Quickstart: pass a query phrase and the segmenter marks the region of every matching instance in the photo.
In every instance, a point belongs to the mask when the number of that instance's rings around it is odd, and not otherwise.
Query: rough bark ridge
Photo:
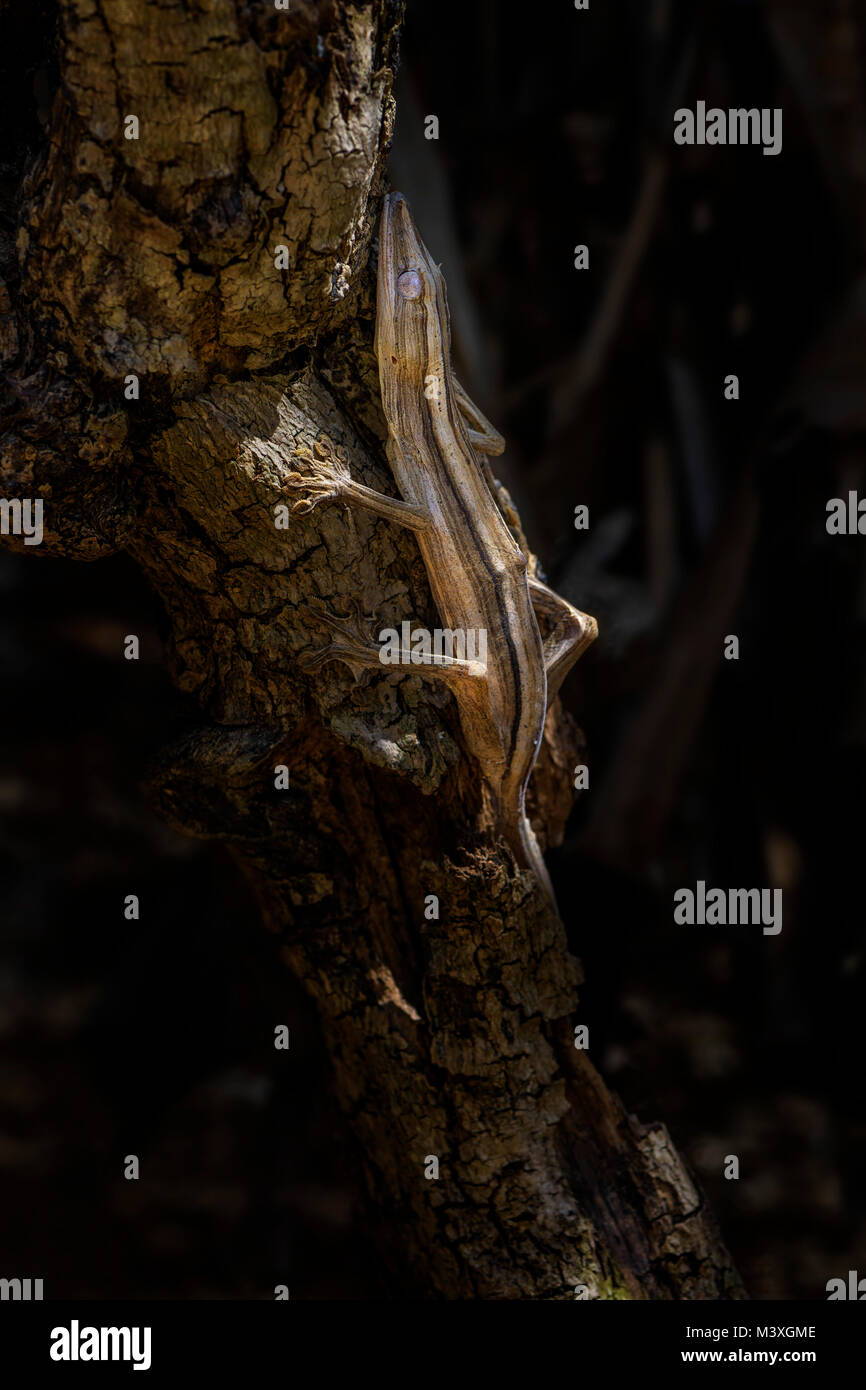
[[[245,870],[268,924],[285,940],[285,957],[316,1001],[333,1063],[335,1091],[356,1139],[391,1265],[428,1297],[571,1299],[577,1283],[599,1298],[739,1298],[742,1289],[693,1184],[661,1126],[642,1127],[624,1114],[572,1041],[579,967],[567,952],[563,926],[488,834],[476,776],[461,753],[450,698],[415,678],[377,677],[359,688],[340,664],[305,679],[294,658],[323,639],[297,605],[311,598],[347,614],[353,601],[392,624],[433,619],[423,567],[412,537],[366,515],[327,506],[279,531],[273,522],[296,447],[325,435],[347,449],[354,475],[390,492],[372,346],[373,280],[367,266],[393,118],[391,85],[401,5],[393,0],[294,4],[288,14],[234,0],[60,0],[55,50],[5,142],[0,345],[4,358],[3,495],[45,498],[45,551],[90,560],[126,546],[148,574],[169,613],[172,676],[202,706],[208,725],[168,751],[148,791],[170,823],[187,833],[224,840]],[[543,839],[556,840],[567,816],[577,733],[554,709],[535,781],[534,823]],[[32,47],[53,30],[54,12],[5,0],[0,25]],[[274,765],[290,764],[291,790],[274,791]],[[439,1156],[440,1181],[424,1180],[425,1155]],[[440,897],[440,920],[424,920],[428,894]],[[124,399],[129,375],[140,378],[140,399]],[[288,247],[289,270],[274,268],[277,246]]]

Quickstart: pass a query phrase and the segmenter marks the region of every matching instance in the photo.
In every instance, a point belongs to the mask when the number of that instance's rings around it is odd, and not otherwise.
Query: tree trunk
[[[355,1136],[381,1240],[399,1288],[428,1297],[565,1299],[575,1297],[642,1299],[739,1298],[743,1292],[702,1199],[661,1125],[643,1126],[627,1116],[574,1043],[579,966],[568,952],[563,926],[487,824],[477,771],[463,752],[451,697],[417,678],[380,675],[359,687],[339,663],[305,677],[296,658],[323,642],[303,603],[377,614],[388,627],[409,619],[436,626],[424,569],[413,536],[371,516],[332,506],[274,525],[296,449],[325,435],[346,449],[354,477],[391,493],[373,349],[374,279],[369,263],[394,112],[391,90],[401,5],[394,0],[294,4],[288,13],[232,1],[60,0],[54,71],[49,21],[27,0],[6,0],[0,9],[7,74],[0,342],[4,357],[3,495],[45,500],[44,552],[90,560],[126,547],[150,578],[168,613],[170,672],[201,707],[205,726],[166,752],[147,789],[154,803],[178,831],[226,841],[320,1015],[339,1103]],[[542,842],[562,837],[580,735],[556,705],[549,716],[530,811]],[[44,49],[33,92],[23,83],[15,53],[37,54]],[[275,768],[290,768],[289,790],[276,789]]]

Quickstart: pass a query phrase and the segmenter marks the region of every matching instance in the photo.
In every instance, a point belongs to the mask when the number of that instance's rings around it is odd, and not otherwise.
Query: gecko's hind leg
[[[304,612],[330,630],[335,638],[323,648],[297,658],[303,670],[312,671],[331,661],[341,660],[352,669],[358,684],[369,671],[395,672],[442,680],[453,689],[468,681],[486,677],[486,666],[482,662],[444,655],[434,655],[419,663],[411,650],[402,649],[395,661],[389,653],[388,660],[383,660],[383,646],[373,641],[371,628],[378,620],[374,617],[365,618],[359,603],[355,600],[353,618],[343,618],[307,604],[298,605]]]
[[[305,462],[305,472],[292,471],[283,478],[282,487],[300,493],[291,508],[292,514],[303,515],[311,512],[323,502],[337,501],[356,506],[416,531],[424,530],[429,524],[429,516],[424,509],[412,503],[380,493],[352,479],[348,466],[348,456],[343,446],[334,446],[326,436],[321,436],[310,448],[302,446],[295,450],[295,456]]]
[[[332,641],[315,651],[298,656],[298,664],[303,670],[311,672],[332,661],[341,661],[350,667],[355,677],[356,685],[360,683],[370,671],[381,668],[381,647],[373,640],[372,629],[376,621],[375,616],[365,617],[360,604],[356,599],[352,605],[354,615],[350,618],[339,617],[318,606],[300,604],[299,608],[317,623],[328,629],[333,635]]]
[[[574,607],[566,600],[538,580],[529,578],[530,596],[535,612],[552,619],[554,626],[544,641],[545,672],[547,677],[548,707],[556,695],[566,675],[584,651],[598,636],[597,620]]]

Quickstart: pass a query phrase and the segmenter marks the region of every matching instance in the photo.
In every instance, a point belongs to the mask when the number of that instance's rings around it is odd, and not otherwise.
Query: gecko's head
[[[376,350],[382,372],[389,371],[398,377],[405,371],[426,374],[439,368],[438,358],[450,353],[450,334],[444,277],[418,234],[408,203],[402,194],[394,192],[385,198],[380,223],[376,329]]]

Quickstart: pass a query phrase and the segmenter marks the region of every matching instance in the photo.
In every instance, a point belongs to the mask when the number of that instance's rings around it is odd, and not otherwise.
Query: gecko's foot
[[[297,663],[306,671],[312,671],[331,661],[342,660],[354,673],[356,685],[364,682],[370,672],[381,667],[380,653],[382,648],[372,639],[378,623],[375,615],[366,618],[359,602],[355,599],[352,603],[353,613],[352,618],[342,618],[330,613],[326,610],[306,604],[299,605],[313,620],[325,627],[334,635],[334,640],[316,651],[300,656]]]
[[[327,436],[321,436],[311,447],[302,446],[295,450],[295,457],[304,461],[306,465],[305,473],[291,472],[283,480],[283,488],[297,490],[303,494],[291,507],[292,514],[301,515],[310,513],[320,503],[339,499],[346,483],[350,481],[347,452],[343,446],[335,446]]]

